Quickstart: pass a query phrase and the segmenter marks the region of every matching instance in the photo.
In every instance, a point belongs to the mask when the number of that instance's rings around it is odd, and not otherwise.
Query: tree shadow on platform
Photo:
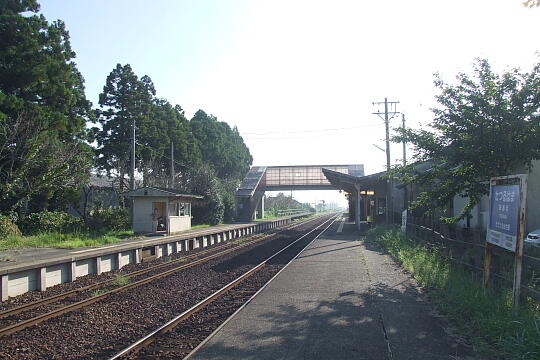
[[[403,284],[398,288],[379,283],[371,286],[365,292],[349,291],[343,292],[333,300],[321,299],[317,293],[309,300],[297,298],[292,294],[286,305],[279,305],[275,311],[262,311],[263,307],[255,303],[246,311],[250,311],[252,316],[247,319],[245,311],[221,331],[228,342],[217,341],[210,343],[193,358],[210,360],[221,359],[374,359],[386,359],[391,356],[395,359],[464,359],[472,351],[447,333],[446,322],[431,311],[429,305],[419,300],[420,294],[414,286]]]
[[[298,257],[299,259],[311,257],[320,255],[333,252],[346,251],[346,252],[351,250],[351,249],[360,247],[361,245],[362,244],[358,244],[354,245],[345,247],[341,247],[336,249],[329,249],[319,252],[311,254],[301,255]],[[311,250],[315,250],[316,248],[314,249],[309,249]]]

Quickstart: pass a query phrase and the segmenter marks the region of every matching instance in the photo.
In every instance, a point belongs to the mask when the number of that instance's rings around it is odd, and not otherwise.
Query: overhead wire
[[[157,155],[162,157],[170,161],[171,161],[171,158],[164,154],[162,154],[157,150],[146,144],[143,144],[137,141],[136,140],[136,144],[144,147],[148,149]],[[185,168],[190,169],[190,167],[189,166],[179,162],[177,160],[173,160],[175,164]]]
[[[377,122],[379,123],[367,124],[360,126],[349,127],[335,128],[322,129],[310,130],[285,131],[276,131],[257,133],[259,132],[240,132],[244,135],[258,135],[262,136],[266,135],[283,134],[291,134],[314,133],[321,132],[336,131],[351,130],[365,128],[363,127],[368,127],[379,126],[385,123]]]

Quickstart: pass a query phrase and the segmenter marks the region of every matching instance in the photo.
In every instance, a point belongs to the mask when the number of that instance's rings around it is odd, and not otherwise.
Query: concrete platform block
[[[71,282],[76,280],[77,276],[77,269],[76,262],[74,261],[72,261],[67,267],[68,272],[67,277],[67,282]]]
[[[96,273],[95,264],[95,259],[85,259],[76,262],[76,271],[77,277],[85,276],[90,274],[94,274]]]
[[[68,282],[70,278],[71,266],[71,262],[69,263],[65,263],[56,265],[48,266],[46,269],[46,286],[49,287],[57,285],[63,283]]]
[[[170,245],[169,243],[162,245],[163,252],[163,256],[168,256],[170,253]]]
[[[135,262],[135,251],[124,251],[126,252],[121,252],[119,267],[120,268],[124,267],[124,266]]]
[[[116,269],[120,269],[122,266],[122,255],[120,252],[115,254],[115,267]]]
[[[98,276],[99,275],[102,273],[101,266],[101,256],[97,256],[95,259],[95,272]]]
[[[115,269],[115,260],[113,255],[103,255],[105,256],[101,256],[100,263],[101,268],[101,272],[107,272]]]
[[[1,284],[0,291],[0,295],[1,301],[4,301],[8,299],[9,298],[8,289],[8,275],[6,274],[4,275],[2,275],[0,280]]]
[[[47,276],[46,271],[46,267],[44,267],[36,269],[36,280],[37,290],[40,291],[45,291],[47,287],[47,281],[46,283]]]

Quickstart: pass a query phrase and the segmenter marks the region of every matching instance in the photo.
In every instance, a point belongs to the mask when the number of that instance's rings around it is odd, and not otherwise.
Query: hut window
[[[185,203],[180,203],[179,206],[179,216],[183,216],[187,215],[185,213],[186,208]]]
[[[169,216],[178,216],[179,206],[179,204],[177,203],[172,203],[170,204],[169,205]]]
[[[172,216],[191,216],[191,204],[189,203],[171,203],[169,207],[169,215]]]

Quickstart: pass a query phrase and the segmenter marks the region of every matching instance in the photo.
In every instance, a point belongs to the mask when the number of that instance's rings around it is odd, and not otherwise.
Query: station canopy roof
[[[354,193],[358,187],[359,191],[373,189],[376,185],[387,181],[383,177],[387,172],[381,172],[365,176],[355,176],[342,173],[323,168],[322,170],[324,174],[331,184],[338,189],[343,190],[349,193]]]

